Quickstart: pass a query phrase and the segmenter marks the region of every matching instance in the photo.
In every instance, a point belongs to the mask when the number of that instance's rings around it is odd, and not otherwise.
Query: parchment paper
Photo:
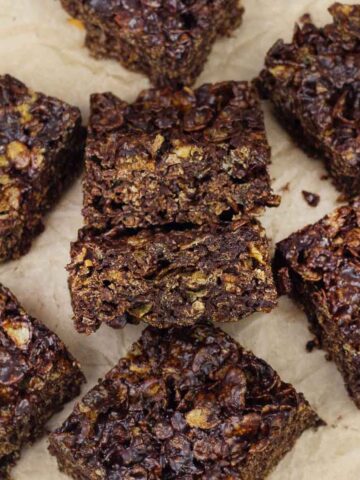
[[[316,433],[306,432],[269,478],[276,480],[358,480],[360,476],[360,414],[346,394],[342,379],[334,364],[326,361],[323,352],[306,353],[305,344],[311,338],[305,317],[290,300],[282,298],[277,309],[266,315],[258,315],[224,328],[244,345],[269,362],[285,380],[291,382],[304,393],[328,424]],[[148,83],[144,76],[130,73],[113,61],[94,61],[83,46],[84,32],[69,23],[57,0],[0,0],[0,72],[13,74],[33,88],[59,97],[80,107],[86,119],[88,112],[88,98],[90,93],[110,90],[126,100],[132,100]],[[141,327],[128,327],[122,331],[114,331],[106,327],[89,337],[82,336],[73,329],[65,266],[69,259],[69,242],[75,238],[82,221],[80,212],[82,199],[80,180],[66,194],[46,219],[46,230],[34,243],[30,253],[21,259],[0,266],[0,281],[13,290],[27,310],[57,332],[81,363],[88,379],[84,392],[89,388],[124,355],[130,345],[140,335]],[[245,0],[246,13],[242,27],[231,37],[218,41],[198,82],[252,78],[260,71],[266,51],[278,37],[290,38],[295,21],[304,13],[310,11],[318,22],[323,23],[329,20],[327,9],[332,0]],[[273,163],[271,171],[277,193],[289,182],[289,190],[284,192],[281,208],[269,210],[262,219],[274,243],[297,229],[320,218],[336,206],[338,194],[329,182],[319,179],[324,172],[321,162],[310,159],[296,147],[274,120],[269,109],[265,104],[268,136],[273,149]],[[55,460],[47,453],[47,442],[45,438],[23,452],[22,459],[14,470],[14,480],[59,480],[67,478],[58,472]],[[317,208],[308,207],[300,194],[303,189],[321,194],[321,201]],[[59,425],[72,410],[73,402],[49,422],[49,429]]]

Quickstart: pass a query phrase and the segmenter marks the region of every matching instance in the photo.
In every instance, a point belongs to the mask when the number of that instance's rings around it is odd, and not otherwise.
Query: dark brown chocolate
[[[158,86],[178,87],[182,85],[191,85],[202,71],[213,44],[218,36],[228,35],[240,25],[244,9],[239,0],[154,0],[150,1],[146,0],[60,0],[63,6],[69,14],[82,22],[86,29],[86,45],[95,58],[113,58],[129,69],[142,72],[149,76],[152,82]]]
[[[336,3],[329,8],[334,22],[322,28],[315,27],[308,15],[303,17],[301,26],[296,26],[292,43],[285,43],[281,39],[272,47],[266,57],[266,66],[260,76],[259,83],[263,94],[271,99],[280,118],[301,146],[306,146],[325,159],[327,167],[337,187],[347,195],[356,195],[360,193],[360,5],[345,5]]]
[[[60,469],[76,480],[113,480],[117,479],[186,480],[206,479],[227,480],[262,480],[292,447],[304,430],[318,426],[321,422],[302,394],[296,392],[292,386],[283,382],[270,366],[244,349],[221,330],[205,324],[181,329],[160,330],[150,327],[146,329],[127,357],[123,358],[83,399],[63,425],[50,435],[50,452],[57,457]]]
[[[85,380],[76,362],[59,338],[41,323],[28,315],[19,304],[16,298],[5,288],[0,283],[0,478],[7,480],[11,468],[20,455],[20,451],[23,446],[36,440],[43,432],[45,423],[56,412],[61,409],[62,405],[79,394],[81,385]]]
[[[312,207],[317,207],[320,201],[320,197],[318,194],[310,192],[304,190],[303,189],[302,194],[307,204]]]
[[[276,254],[274,263],[277,281],[280,293],[288,293],[298,301],[308,316],[312,331],[317,337],[317,344],[326,350],[329,357],[335,361],[344,378],[348,391],[356,404],[360,409],[360,311],[359,307],[360,289],[360,204],[358,199],[353,204],[339,208],[313,225],[308,226],[277,244]]]
[[[81,126],[81,115],[79,109],[71,106],[57,99],[33,92],[22,83],[8,75],[0,76],[0,261],[17,258],[27,252],[34,237],[43,230],[42,218],[47,210],[52,206],[69,182],[80,171],[84,140],[84,133]]]

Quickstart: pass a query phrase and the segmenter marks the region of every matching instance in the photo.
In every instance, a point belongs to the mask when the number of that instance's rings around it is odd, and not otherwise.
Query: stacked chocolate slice
[[[173,93],[169,90],[150,90],[142,93],[134,103],[129,105],[110,94],[92,95],[89,133],[86,150],[86,170],[84,184],[84,213],[85,225],[71,251],[72,261],[69,267],[71,291],[77,330],[90,333],[104,323],[117,328],[142,320],[160,328],[193,324],[202,319],[221,322],[236,320],[255,311],[269,311],[276,303],[276,294],[271,273],[268,245],[263,228],[253,216],[265,207],[278,204],[278,198],[272,194],[268,170],[270,150],[265,133],[263,118],[256,92],[245,82],[226,82],[212,85],[207,84],[194,91],[188,88]]]

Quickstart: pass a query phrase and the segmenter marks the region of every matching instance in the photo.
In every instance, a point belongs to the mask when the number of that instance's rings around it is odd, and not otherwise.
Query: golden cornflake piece
[[[85,27],[83,22],[82,21],[75,18],[69,18],[67,21],[69,24],[79,29],[80,30],[85,30]]]

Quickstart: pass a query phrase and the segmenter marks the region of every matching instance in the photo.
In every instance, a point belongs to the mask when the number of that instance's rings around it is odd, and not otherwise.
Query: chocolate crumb
[[[320,196],[317,194],[313,193],[303,190],[302,193],[303,196],[308,205],[312,207],[317,207],[320,201]]]
[[[288,182],[282,186],[279,190],[282,192],[288,192],[290,189],[290,182]]]
[[[307,352],[311,353],[312,351],[318,347],[318,342],[316,340],[312,340],[307,342],[306,347]]]

